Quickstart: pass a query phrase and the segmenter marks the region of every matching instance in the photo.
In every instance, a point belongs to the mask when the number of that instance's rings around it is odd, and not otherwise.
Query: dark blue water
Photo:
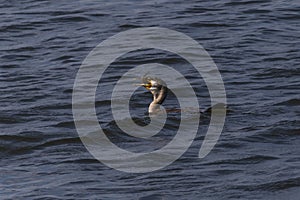
[[[299,121],[300,111],[300,53],[300,4],[299,0],[225,1],[102,1],[91,0],[81,1],[55,1],[41,0],[9,1],[2,0],[0,4],[0,153],[0,199],[200,199],[298,199],[300,195],[300,125]],[[144,174],[129,174],[109,168],[92,157],[81,142],[74,125],[72,111],[72,89],[76,74],[83,60],[94,47],[110,36],[129,29],[150,26],[164,27],[182,32],[198,41],[210,54],[221,72],[225,85],[230,111],[227,116],[225,126],[219,141],[211,153],[203,159],[198,159],[197,155],[210,118],[205,117],[196,139],[188,151],[176,162],[161,170]],[[163,56],[162,52],[144,54],[140,52],[133,59],[129,56],[114,63],[115,66],[128,67],[153,61],[171,64],[184,70],[185,63],[172,55]],[[117,130],[112,121],[106,121],[105,129],[119,146],[128,146],[135,145],[135,141],[127,140]],[[131,107],[137,110],[137,117],[146,110],[149,102],[142,99],[141,95],[135,98]],[[204,107],[210,104],[206,87],[201,81],[202,87],[196,91],[201,95]],[[112,84],[121,75],[117,68],[112,72]],[[96,105],[109,106],[108,102],[99,100]],[[139,94],[151,97],[146,91],[141,90]],[[140,145],[135,150],[147,148]],[[170,119],[175,126],[177,121]]]

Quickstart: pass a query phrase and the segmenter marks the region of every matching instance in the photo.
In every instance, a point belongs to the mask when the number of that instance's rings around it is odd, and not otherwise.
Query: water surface
[[[299,100],[300,60],[299,50],[300,42],[300,4],[298,0],[284,1],[275,0],[211,1],[111,1],[50,1],[44,0],[8,1],[2,0],[0,5],[0,84],[1,111],[0,116],[0,191],[1,199],[214,199],[298,199],[300,184],[300,151]],[[145,174],[129,174],[110,169],[92,157],[82,144],[75,129],[72,114],[72,90],[75,77],[81,63],[87,55],[97,44],[116,33],[138,27],[149,27],[152,26],[165,27],[184,33],[193,38],[203,46],[213,58],[223,77],[231,112],[227,116],[225,126],[219,141],[211,153],[203,159],[196,158],[210,118],[204,116],[195,141],[187,152],[176,162],[161,170]],[[188,63],[171,54],[157,51],[142,51],[124,57],[113,64],[102,89],[98,89],[97,107],[109,109],[109,93],[112,85],[123,74],[120,70],[151,62],[158,62],[173,66],[187,73],[190,80],[197,83],[195,90],[203,107],[209,106],[209,94],[202,79],[185,70]],[[104,112],[102,124],[114,142],[120,146],[138,151],[147,151],[165,144],[166,140],[172,138],[178,122],[177,116],[170,116],[169,124],[170,131],[148,143],[134,140],[123,135],[110,119],[109,112]],[[137,119],[143,117],[152,96],[141,88],[133,98],[131,106]],[[165,105],[176,106],[178,102],[170,97]]]

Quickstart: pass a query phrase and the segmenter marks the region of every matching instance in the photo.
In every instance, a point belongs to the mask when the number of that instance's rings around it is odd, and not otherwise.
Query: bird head
[[[142,82],[141,86],[145,87],[146,89],[151,91],[152,93],[155,92],[156,92],[162,89],[162,88],[166,88],[167,87],[165,82],[158,78],[148,77],[150,76],[146,76],[142,77]]]
[[[162,80],[158,78],[148,77],[150,76],[146,76],[142,77],[142,84],[139,84],[144,87],[151,92],[154,98],[154,101],[159,104],[161,104],[164,100],[167,94],[168,90],[166,83]]]

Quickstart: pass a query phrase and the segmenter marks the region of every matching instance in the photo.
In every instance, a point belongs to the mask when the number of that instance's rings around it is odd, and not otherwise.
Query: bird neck
[[[162,104],[165,99],[167,95],[167,88],[163,86],[162,86],[159,91],[156,91],[152,93],[153,95],[153,102],[157,104]]]
[[[160,104],[158,104],[153,101],[149,106],[148,111],[150,113],[159,113],[161,111]]]
[[[153,100],[149,106],[148,112],[151,113],[155,113],[160,111],[161,109],[160,110],[160,105],[162,104],[165,99],[167,95],[167,88],[163,86],[162,86],[160,90],[158,91],[154,91],[152,92],[153,96]]]

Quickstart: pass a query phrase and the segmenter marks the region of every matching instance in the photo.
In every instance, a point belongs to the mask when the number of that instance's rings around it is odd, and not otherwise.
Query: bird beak
[[[150,90],[151,86],[151,83],[145,83],[147,84],[142,83],[144,84],[137,84],[138,86],[142,86],[149,90]]]

